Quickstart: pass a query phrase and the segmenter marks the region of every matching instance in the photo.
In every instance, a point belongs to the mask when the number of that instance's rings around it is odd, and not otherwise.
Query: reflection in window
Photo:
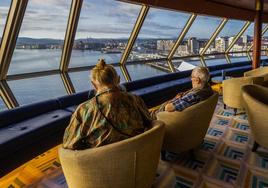
[[[20,105],[32,103],[49,99],[55,98],[60,96],[67,95],[67,94],[60,76],[58,75],[52,75],[48,76],[42,77],[27,79],[11,81],[8,82],[9,85]]]
[[[8,74],[14,74],[31,72],[55,69],[59,67],[63,43],[64,38],[67,25],[67,22],[70,9],[71,0],[60,0],[55,1],[53,0],[45,1],[33,0],[29,0],[22,25],[17,42]]]
[[[174,44],[177,38],[181,32],[189,17],[189,14],[170,11],[152,8],[149,11],[147,16],[140,31],[137,39],[134,45],[130,55],[128,61],[142,60],[155,59],[159,59],[167,56]]]
[[[0,41],[1,43],[3,33],[5,26],[8,13],[11,3],[11,0],[1,0],[0,3]]]
[[[7,109],[6,105],[4,103],[1,98],[0,96],[0,111]]]
[[[166,74],[167,73],[163,71],[155,68],[150,65],[146,64],[129,64],[131,65],[127,65],[127,68],[132,80],[137,80],[150,77],[156,76],[164,74]]]
[[[183,41],[178,48],[177,55],[178,56],[197,55],[205,46],[211,36],[221,22],[222,19],[220,18],[204,16],[200,16],[198,15],[187,33]],[[213,49],[208,48],[207,52],[213,51]]]
[[[78,67],[82,66],[95,65],[98,59],[101,58],[105,58],[107,63],[117,63],[120,61],[121,55],[125,48],[129,37],[133,28],[140,11],[141,6],[133,4],[115,1],[107,0],[84,0],[83,3],[77,30],[71,58],[70,67]]]
[[[81,71],[77,72],[70,72],[69,75],[74,87],[76,92],[84,91],[88,90],[93,89],[93,87],[91,83],[90,76],[90,71]],[[115,68],[117,72],[120,77],[120,83],[125,82],[125,79],[119,67],[115,67]]]

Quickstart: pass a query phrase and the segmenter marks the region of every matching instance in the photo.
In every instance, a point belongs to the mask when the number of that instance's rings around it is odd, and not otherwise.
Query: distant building
[[[185,56],[189,55],[188,52],[188,45],[186,44],[182,44],[181,46],[180,44],[177,50],[177,53],[175,53],[179,56]]]
[[[157,40],[157,50],[162,51],[170,51],[172,48],[174,44],[174,41],[172,40]]]
[[[228,37],[218,37],[217,39],[216,37],[215,43],[215,47],[216,51],[221,52],[225,52],[228,46],[229,42]]]
[[[192,37],[188,39],[188,45],[189,49],[188,47],[188,52],[191,54],[197,54],[199,51],[199,43],[197,39],[198,38]]]

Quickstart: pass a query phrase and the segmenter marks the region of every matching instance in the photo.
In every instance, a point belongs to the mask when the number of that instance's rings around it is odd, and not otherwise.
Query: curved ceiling
[[[243,20],[254,21],[256,11],[255,4],[255,0],[120,0],[122,1],[148,5],[156,7],[179,11],[192,12],[199,14],[206,15],[222,17],[226,17],[226,18]],[[268,23],[268,0],[264,0],[264,4],[263,21]]]

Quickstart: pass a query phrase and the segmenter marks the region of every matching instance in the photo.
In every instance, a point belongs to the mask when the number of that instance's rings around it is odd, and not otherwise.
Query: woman
[[[119,88],[120,78],[112,65],[106,65],[105,61],[102,58],[93,69],[91,73],[91,81],[96,91],[95,97],[81,104],[76,110],[71,119],[69,126],[66,128],[63,140],[63,147],[69,149],[83,149],[97,147],[122,140],[139,134],[145,131],[146,126],[150,125],[151,121],[149,113],[144,103],[139,97],[123,91]]]

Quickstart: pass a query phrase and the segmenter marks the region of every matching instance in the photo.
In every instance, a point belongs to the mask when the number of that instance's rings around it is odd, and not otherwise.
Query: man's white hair
[[[209,77],[210,78],[208,69],[205,67],[195,67],[192,72],[192,76],[197,77],[201,80],[201,84],[203,85],[207,83],[209,81]]]

